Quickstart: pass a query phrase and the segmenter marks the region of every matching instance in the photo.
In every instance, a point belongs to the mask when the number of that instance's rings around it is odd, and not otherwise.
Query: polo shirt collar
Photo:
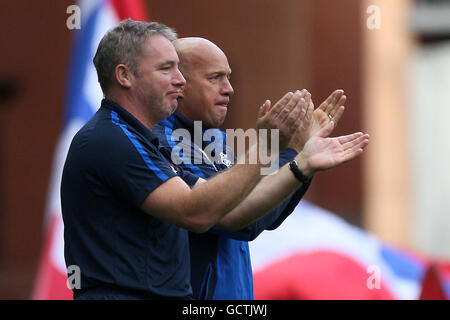
[[[123,121],[124,121],[149,140],[153,144],[156,146],[159,146],[159,141],[156,135],[154,134],[129,112],[114,101],[104,98],[101,103],[101,107],[109,109],[115,111]]]
[[[161,122],[160,123],[164,126],[168,127],[174,130],[181,128],[183,129],[187,129],[191,135],[191,137],[194,137],[194,133],[195,127],[194,122],[187,118],[179,111],[175,111],[172,115]],[[222,141],[224,145],[226,142],[226,136],[224,132],[218,128],[211,128],[208,130],[217,130],[217,134],[222,135]],[[208,141],[205,141],[201,140],[203,145],[202,148],[204,148],[212,142]],[[202,135],[209,129],[202,128]]]
[[[176,111],[169,117],[172,118],[168,121],[172,121],[172,128],[175,129],[181,128],[186,129],[192,134],[194,133],[194,122],[185,117],[181,112],[177,111]]]

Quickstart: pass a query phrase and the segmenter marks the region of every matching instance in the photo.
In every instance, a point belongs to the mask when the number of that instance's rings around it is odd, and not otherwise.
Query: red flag
[[[46,234],[33,291],[30,298],[39,300],[58,299],[72,299],[72,292],[67,285],[67,274],[64,257],[63,225],[60,200],[60,185],[63,166],[69,146],[73,136],[98,108],[103,97],[92,60],[101,37],[110,29],[117,25],[121,19],[130,18],[137,20],[148,20],[143,0],[91,0],[89,1],[80,1],[80,9],[82,25],[80,30],[72,31],[76,35],[72,55],[72,61],[70,69],[66,101],[66,116],[64,128],[55,151],[53,163],[53,171],[49,191],[45,216],[46,220]]]
[[[425,275],[423,282],[422,289],[420,297],[421,300],[450,300],[450,262],[435,262],[429,267]]]
[[[117,13],[119,20],[122,20],[127,18],[131,18],[134,20],[144,21],[148,20],[147,13],[144,2],[141,0],[111,0],[114,8]]]
[[[284,299],[310,299],[314,300],[329,299],[343,300],[348,299],[366,300],[370,299],[397,299],[406,300],[419,298],[422,278],[428,265],[428,259],[420,254],[410,252],[404,249],[392,246],[366,231],[350,224],[335,214],[303,200],[288,218],[277,230],[262,234],[254,241],[250,243],[254,276],[255,300]]]

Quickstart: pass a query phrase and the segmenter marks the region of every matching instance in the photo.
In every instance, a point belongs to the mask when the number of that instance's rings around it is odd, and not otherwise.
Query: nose
[[[186,83],[186,81],[182,74],[178,68],[176,68],[175,74],[172,81],[173,85],[178,86],[184,86]]]
[[[234,94],[234,90],[228,78],[224,78],[226,79],[224,84],[222,88],[222,92],[220,92],[224,95],[230,95]]]

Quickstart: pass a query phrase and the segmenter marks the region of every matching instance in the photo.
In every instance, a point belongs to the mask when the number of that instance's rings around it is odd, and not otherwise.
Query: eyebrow
[[[232,71],[230,68],[228,71],[222,71],[224,70],[211,72],[207,74],[208,78],[209,76],[220,75],[229,75],[227,76],[231,75]]]
[[[167,60],[165,61],[164,61],[158,64],[159,67],[166,66],[166,65],[171,66],[180,64],[179,63],[179,61],[173,60]]]

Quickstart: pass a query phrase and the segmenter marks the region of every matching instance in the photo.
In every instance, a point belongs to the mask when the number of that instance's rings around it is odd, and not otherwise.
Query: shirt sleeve
[[[94,170],[103,182],[105,182],[109,190],[117,197],[125,201],[129,202],[136,207],[140,207],[147,196],[155,189],[170,178],[177,176],[179,173],[169,160],[164,157],[153,144],[148,142],[132,132],[121,132],[120,128],[108,133],[114,136],[105,141],[113,141],[113,143],[98,143],[93,145],[92,148],[97,155],[93,161]]]
[[[278,207],[264,216],[241,230],[234,232],[218,228],[214,228],[210,229],[210,232],[223,235],[235,239],[245,241],[253,241],[259,234],[265,230],[275,230],[293,211],[303,197],[310,185],[312,179],[308,179],[310,180],[289,197],[282,202]],[[280,155],[279,160],[280,166],[282,166],[294,159],[297,153],[294,149],[286,148]]]
[[[181,169],[181,174],[179,174],[180,177],[192,188],[193,188],[195,184],[196,184],[200,177],[194,174],[187,170]]]

